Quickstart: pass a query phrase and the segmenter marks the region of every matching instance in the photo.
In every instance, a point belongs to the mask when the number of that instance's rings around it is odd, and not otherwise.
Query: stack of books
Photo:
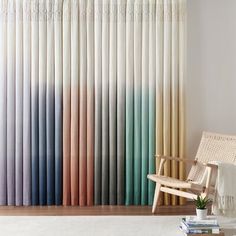
[[[219,236],[224,235],[221,231],[217,219],[214,217],[209,217],[203,220],[199,220],[196,216],[187,216],[186,218],[182,218],[180,228],[186,236],[195,235],[199,235],[197,236],[204,235],[215,235]]]

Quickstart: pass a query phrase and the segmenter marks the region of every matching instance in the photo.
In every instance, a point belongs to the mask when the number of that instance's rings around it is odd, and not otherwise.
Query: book
[[[222,232],[219,233],[221,234],[209,234],[211,235],[207,234],[190,234],[184,233],[185,236],[224,236],[226,235]]]
[[[211,235],[207,234],[190,234],[184,233],[185,236],[224,236],[226,235],[222,232],[219,233],[221,234],[209,234]]]
[[[215,224],[205,223],[201,222],[197,224],[198,223],[193,223],[188,221],[184,218],[183,217],[182,221],[184,224],[185,225],[189,228],[199,229],[206,228],[219,228],[219,226],[218,222],[213,223]]]
[[[215,217],[209,216],[205,219],[204,220],[200,220],[195,216],[186,216],[185,220],[187,220],[185,221],[189,223],[187,224],[191,224],[196,225],[194,224],[201,225],[217,225],[218,223],[217,219]]]
[[[216,225],[211,226],[207,225],[188,225],[188,223],[184,220],[186,219],[182,219],[181,226],[182,230],[187,233],[195,233],[200,234],[198,233],[213,234],[219,234],[220,232],[220,228],[218,224]]]
[[[220,233],[220,229],[209,229],[211,228],[207,229],[184,229],[181,225],[180,227],[181,231],[185,233],[185,235],[197,234],[198,235],[203,234],[210,235],[208,234],[213,235],[219,235]]]
[[[225,236],[225,234],[224,233],[216,234],[185,234],[184,232],[184,236]]]

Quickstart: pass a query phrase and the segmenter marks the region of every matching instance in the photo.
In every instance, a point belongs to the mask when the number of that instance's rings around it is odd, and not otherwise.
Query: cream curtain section
[[[175,156],[184,158],[185,150],[185,113],[184,109],[185,105],[185,85],[186,45],[186,0],[168,0],[164,1],[158,0],[157,5],[156,37],[156,74],[157,72],[156,81],[157,82],[156,89],[156,153],[158,154]],[[170,161],[165,164],[164,171],[164,175],[178,178],[183,180],[185,176],[185,166],[181,163],[177,163],[174,161]],[[165,194],[162,200],[161,204],[170,205],[184,204],[184,199],[178,199],[178,197]]]

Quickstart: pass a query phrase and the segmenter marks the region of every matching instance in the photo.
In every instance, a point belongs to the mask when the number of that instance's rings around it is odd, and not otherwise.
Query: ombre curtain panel
[[[7,205],[102,205],[110,204],[143,205],[152,204],[154,185],[147,180],[147,174],[156,172],[154,153],[184,157],[184,100],[186,0],[0,0],[0,184],[0,205]],[[175,162],[166,164],[164,174],[182,179],[184,175],[184,166],[179,166]],[[163,204],[178,204],[180,199],[164,195]]]

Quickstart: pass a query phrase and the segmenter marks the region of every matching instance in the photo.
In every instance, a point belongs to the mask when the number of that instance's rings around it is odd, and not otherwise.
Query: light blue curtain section
[[[7,26],[6,21],[7,23],[7,18],[6,14],[1,13],[0,18],[0,52],[1,50],[0,57],[0,111],[0,164],[0,205],[6,205],[7,203],[7,111],[7,57],[6,59],[7,51]],[[3,10],[3,6],[1,4],[0,6],[0,12],[4,11]]]
[[[7,138],[6,136],[7,142],[7,195],[8,205],[15,205],[15,103],[15,75],[16,77],[15,70],[16,66],[15,53],[15,28],[16,30],[15,22],[15,18],[14,9],[15,5],[14,1],[9,1],[8,4],[9,10],[8,14],[7,35],[8,40],[7,43]]]
[[[50,1],[18,1],[10,0],[0,2],[0,47],[1,51],[0,58],[0,137],[0,205],[47,205],[62,204],[62,114],[63,110],[62,103],[62,38],[62,30],[61,17],[57,8],[57,4],[50,4]],[[54,6],[59,16],[56,21],[47,21],[48,14],[52,14]],[[47,7],[48,11],[43,11],[41,7]],[[62,1],[57,1],[59,5],[59,2],[62,7]],[[54,37],[57,37],[56,43]]]

